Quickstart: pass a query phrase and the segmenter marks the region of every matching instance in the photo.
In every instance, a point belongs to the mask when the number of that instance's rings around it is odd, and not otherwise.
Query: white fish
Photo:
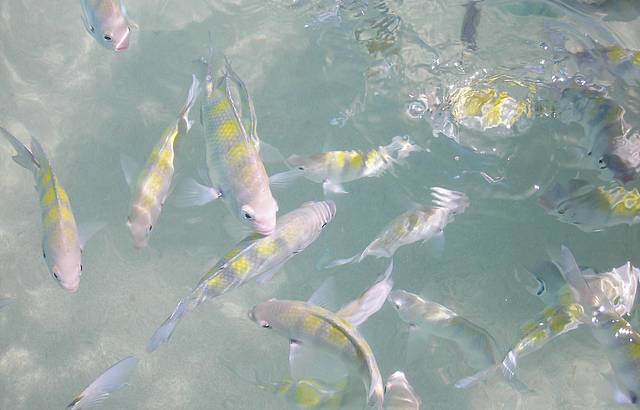
[[[413,388],[408,381],[404,373],[400,371],[395,371],[387,380],[385,391],[385,410],[419,410],[421,405],[421,399],[415,392]]]
[[[107,48],[117,51],[125,51],[129,46],[129,39],[132,27],[137,27],[129,18],[122,0],[81,0],[81,4],[83,13],[82,17],[86,30],[95,38],[98,43]]]
[[[68,405],[67,409],[77,410],[93,408],[100,404],[107,399],[110,394],[125,387],[131,372],[138,363],[138,359],[131,357],[127,357],[106,370]]]

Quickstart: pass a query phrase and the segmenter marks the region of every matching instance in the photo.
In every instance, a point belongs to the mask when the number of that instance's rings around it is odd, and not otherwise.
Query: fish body
[[[125,51],[129,46],[129,40],[131,29],[135,24],[131,22],[127,14],[126,9],[122,0],[81,0],[83,22],[87,31],[95,38],[97,42],[106,48],[118,51]]]
[[[70,403],[66,408],[73,410],[78,410],[94,408],[107,399],[110,394],[125,387],[130,374],[137,365],[138,359],[132,357],[128,357],[115,364],[104,372]]]
[[[314,182],[336,185],[367,177],[378,177],[408,156],[412,152],[422,150],[409,137],[395,136],[390,144],[364,152],[355,150],[343,151],[330,151],[309,156],[293,155],[287,159],[287,165],[292,169],[287,174],[299,174]]]
[[[546,308],[534,319],[522,326],[520,339],[507,354],[502,362],[504,375],[509,379],[515,376],[519,359],[540,349],[546,344],[558,337],[575,329],[583,324],[583,307],[578,303],[570,286],[565,284],[558,292],[556,303]],[[640,270],[634,267],[629,262],[624,265],[601,274],[590,274],[588,269],[583,269],[582,274],[590,287],[594,288],[607,297],[617,314],[624,316],[630,314],[635,302]]]
[[[284,380],[280,382],[259,386],[282,397],[287,401],[294,404],[297,408],[306,410],[319,409],[337,410],[342,408],[345,401],[345,394],[349,384],[348,377],[335,383],[328,383],[318,379],[310,378],[297,381],[291,380]]]
[[[419,241],[427,241],[436,236],[441,237],[445,228],[453,219],[454,215],[463,213],[469,204],[467,196],[463,193],[436,187],[431,189],[434,199],[432,206],[421,206],[413,210],[404,213],[393,219],[365,249],[356,259],[360,261],[370,255],[391,258],[399,247]]]
[[[498,362],[497,345],[494,338],[483,328],[460,316],[443,305],[424,299],[419,296],[403,290],[395,290],[390,293],[388,300],[397,311],[401,319],[426,336],[433,335],[456,343],[465,354],[471,366],[478,369],[483,369]]]
[[[165,130],[160,140],[153,149],[143,170],[140,174],[134,187],[130,214],[127,223],[136,248],[141,248],[147,245],[154,225],[158,219],[171,187],[175,170],[174,163],[176,147],[182,137],[186,135],[191,126],[191,122],[188,118],[189,112],[197,98],[199,82],[194,75],[187,100],[181,111],[177,121]]]
[[[565,122],[576,122],[583,126],[587,139],[591,144],[590,155],[593,159],[596,166],[601,169],[607,168],[613,175],[613,179],[625,184],[635,179],[640,171],[640,134],[633,132],[625,119],[625,109],[614,100],[608,97],[606,93],[595,87],[573,84],[565,88],[559,101],[560,113],[560,119]]]
[[[70,292],[76,292],[79,287],[82,270],[82,246],[76,222],[66,190],[62,187],[38,141],[32,137],[31,148],[29,149],[5,129],[0,127],[0,132],[13,146],[17,153],[14,157],[14,161],[33,172],[35,180],[36,189],[39,195],[44,232],[43,239],[43,254],[49,270],[59,285]]]
[[[243,83],[227,63],[223,76],[214,82],[210,61],[206,83],[206,97],[203,103],[201,116],[205,130],[206,156],[210,179],[233,214],[246,224],[254,231],[264,235],[270,234],[275,228],[278,205],[271,192],[269,178],[259,154],[259,141],[255,131],[256,123],[252,102]],[[248,109],[240,105],[235,95],[244,95],[251,115],[251,120],[248,132],[242,120],[242,109]]]
[[[387,379],[385,391],[385,410],[419,410],[421,405],[421,399],[415,392],[413,388],[408,381],[404,373],[400,371],[396,371]]]
[[[640,335],[609,301],[608,297],[596,286],[592,286],[581,273],[571,252],[563,245],[560,257],[555,262],[571,287],[578,303],[582,308],[581,321],[588,324],[591,331],[595,338],[604,348],[608,359],[614,371],[619,387],[631,403],[636,403],[640,393]]]
[[[354,326],[330,311],[315,305],[300,301],[280,300],[272,299],[253,307],[249,314],[252,320],[264,328],[274,329],[289,339],[301,344],[308,343],[338,356],[358,370],[368,391],[368,404],[381,410],[383,409],[384,395],[383,381],[374,355],[369,345]]]
[[[631,225],[640,222],[640,192],[635,188],[628,190],[621,186],[608,187],[590,185],[586,181],[574,179],[565,186],[557,184],[541,196],[539,201],[542,207],[551,215],[557,217],[560,221],[574,225],[584,231],[598,231],[608,227],[623,224]]]
[[[323,229],[335,216],[336,209],[334,201],[306,202],[299,208],[279,218],[278,223],[272,234],[268,236],[253,234],[241,241],[208,271],[203,276],[189,296],[181,300],[172,314],[155,333],[148,345],[148,350],[153,351],[161,344],[168,341],[178,322],[187,312],[194,309],[206,300],[217,297],[244,284],[254,278],[260,277],[260,280],[267,280],[293,256],[302,251],[317,239]]]

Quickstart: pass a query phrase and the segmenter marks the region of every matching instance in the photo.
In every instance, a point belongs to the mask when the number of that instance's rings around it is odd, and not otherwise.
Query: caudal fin
[[[438,187],[431,188],[433,204],[438,207],[447,209],[456,214],[460,214],[464,212],[469,205],[469,200],[465,193],[450,190]]]
[[[104,401],[113,392],[121,389],[127,385],[127,381],[132,371],[138,363],[138,359],[131,357],[127,357],[114,365],[104,372],[67,406],[67,409],[78,410],[83,409],[87,409],[95,407]]]
[[[189,115],[190,111],[194,105],[196,100],[199,95],[200,91],[200,83],[195,74],[192,77],[192,82],[191,86],[189,90],[188,96],[186,101],[180,112],[178,120],[178,129],[181,135],[185,135],[190,129],[193,124],[193,120],[189,120]]]
[[[5,138],[14,148],[16,152],[16,155],[12,157],[14,161],[23,167],[35,173],[40,167],[40,165],[36,158],[30,149],[28,148],[7,130],[1,127],[0,128],[0,132]]]
[[[168,342],[176,327],[180,319],[185,315],[188,310],[188,302],[182,299],[177,306],[174,311],[155,332],[147,344],[147,352],[153,352],[161,345]]]

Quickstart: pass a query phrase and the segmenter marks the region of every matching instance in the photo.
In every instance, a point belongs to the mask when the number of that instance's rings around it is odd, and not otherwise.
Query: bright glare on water
[[[338,308],[359,296],[388,267],[389,259],[370,257],[361,262],[324,270],[328,262],[360,253],[394,217],[431,201],[432,186],[466,193],[471,205],[445,228],[445,241],[419,241],[399,248],[393,257],[395,286],[439,303],[488,331],[496,339],[499,362],[521,337],[521,327],[545,309],[547,303],[531,291],[532,272],[566,244],[580,265],[604,273],[627,262],[640,263],[635,215],[640,215],[640,200],[627,199],[619,224],[600,223],[594,213],[556,213],[541,206],[542,194],[575,178],[609,190],[622,185],[628,192],[640,185],[640,176],[616,177],[614,163],[599,163],[592,140],[632,138],[640,123],[640,3],[633,0],[609,0],[598,6],[575,0],[487,0],[470,5],[464,0],[125,0],[134,27],[128,49],[117,53],[102,47],[84,29],[79,1],[0,0],[0,125],[27,144],[30,134],[39,139],[61,184],[66,188],[78,223],[106,223],[84,248],[82,281],[78,293],[69,293],[56,284],[42,256],[43,223],[32,173],[10,160],[16,151],[0,137],[0,297],[16,301],[0,310],[0,409],[63,409],[107,368],[129,355],[140,359],[126,387],[104,401],[104,409],[297,409],[297,404],[263,387],[289,378],[288,339],[254,324],[246,315],[251,307],[272,298],[306,301],[328,276],[335,276]],[[248,284],[199,306],[181,321],[169,342],[150,354],[145,349],[151,336],[200,278],[248,232],[220,200],[202,207],[180,208],[169,197],[146,248],[135,250],[126,223],[132,197],[121,168],[121,153],[144,163],[166,128],[175,122],[201,58],[207,56],[210,34],[217,70],[226,56],[254,99],[259,137],[286,157],[335,150],[367,150],[390,144],[394,136],[407,136],[422,148],[381,176],[343,183],[348,194],[326,194],[337,203],[337,216],[308,248],[293,257],[269,282]],[[358,328],[375,354],[383,379],[402,369],[426,409],[617,409],[608,375],[614,374],[605,349],[584,325],[518,361],[518,378],[529,390],[508,383],[499,370],[468,390],[455,388],[455,382],[483,369],[471,366],[463,349],[443,337],[414,338],[389,302]],[[190,113],[195,125],[177,148],[175,185],[206,170],[204,131],[199,119],[202,95]],[[324,199],[322,184],[300,177],[284,188],[273,189],[281,217],[307,201]],[[367,393],[354,370],[341,409],[363,409]],[[584,113],[589,102],[597,108],[608,104],[620,117]],[[269,175],[288,170],[283,161],[264,159]],[[624,152],[637,160],[640,146],[629,143]]]

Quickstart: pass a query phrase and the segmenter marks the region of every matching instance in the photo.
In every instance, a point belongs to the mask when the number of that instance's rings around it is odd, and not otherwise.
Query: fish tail
[[[147,345],[147,352],[153,352],[161,345],[168,342],[174,331],[180,319],[190,310],[188,300],[182,299],[173,312],[154,333]]]
[[[439,187],[431,187],[432,198],[432,202],[435,206],[449,210],[454,214],[460,214],[464,212],[469,205],[469,199],[465,193],[454,191]]]
[[[122,389],[127,385],[127,381],[132,371],[138,363],[138,359],[134,357],[127,357],[114,365],[108,369],[102,374],[68,405],[66,409],[86,409],[98,406],[101,403],[114,391]]]
[[[324,266],[325,269],[329,269],[348,264],[360,262],[363,258],[364,253],[362,254],[359,253],[351,257],[342,259],[337,259],[331,262]]]
[[[180,112],[178,122],[178,128],[181,135],[185,135],[190,129],[193,124],[193,120],[189,120],[189,113],[194,105],[197,98],[200,92],[200,82],[194,73],[192,76],[192,82],[191,86],[189,90],[188,96],[186,101]]]
[[[0,128],[0,132],[5,138],[14,148],[16,151],[16,155],[12,157],[15,162],[25,168],[35,173],[40,169],[41,165],[32,151],[7,130],[1,127]],[[34,138],[32,141],[32,148],[33,150],[35,140]],[[39,144],[37,144],[38,148]]]
[[[518,357],[513,351],[509,351],[505,357],[501,364],[502,372],[503,376],[508,380],[514,379],[517,373],[517,361]]]

